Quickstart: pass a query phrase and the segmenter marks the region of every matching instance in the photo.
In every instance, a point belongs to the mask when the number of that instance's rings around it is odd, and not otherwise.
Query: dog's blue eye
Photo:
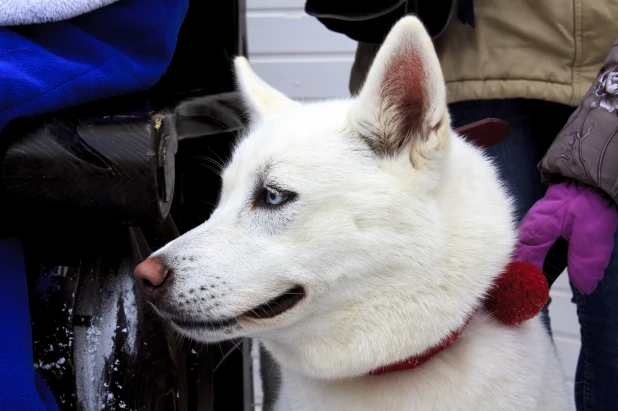
[[[293,192],[272,187],[273,186],[263,186],[258,190],[256,190],[253,202],[254,207],[276,208],[281,207],[293,201],[297,198],[297,194]]]
[[[266,191],[265,200],[267,204],[274,205],[279,205],[285,201],[285,198],[283,194],[279,192],[272,189],[267,188]]]

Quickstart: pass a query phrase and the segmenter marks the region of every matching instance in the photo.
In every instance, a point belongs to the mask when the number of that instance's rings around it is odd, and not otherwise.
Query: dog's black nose
[[[152,301],[157,299],[161,296],[172,281],[172,271],[159,259],[155,257],[147,259],[136,267],[134,271],[134,276],[139,286],[147,299]]]

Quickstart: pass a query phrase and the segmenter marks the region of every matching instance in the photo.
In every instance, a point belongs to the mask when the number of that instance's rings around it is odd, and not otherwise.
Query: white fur
[[[370,370],[416,355],[434,345],[463,324],[509,260],[515,239],[511,204],[490,161],[451,130],[441,71],[429,37],[418,20],[409,16],[398,23],[388,37],[369,74],[364,89],[356,99],[301,105],[288,99],[262,82],[242,57],[236,60],[237,77],[252,114],[253,127],[239,144],[223,174],[223,187],[218,207],[209,220],[154,254],[169,264],[176,275],[165,300],[155,304],[161,315],[208,321],[238,317],[238,324],[220,330],[177,328],[185,336],[208,342],[247,336],[259,338],[282,367],[282,388],[277,410],[533,410],[550,411],[570,408],[554,349],[538,318],[517,327],[502,326],[481,309],[458,342],[417,369],[380,376],[365,376]],[[405,93],[380,96],[384,81],[390,80],[405,88],[412,73],[391,73],[389,62],[403,53],[422,62],[423,110],[416,125],[406,123],[400,100]],[[257,320],[238,316],[300,283],[308,294],[298,305],[274,318]],[[298,193],[296,200],[277,209],[262,209],[251,204],[255,192],[263,183]]]

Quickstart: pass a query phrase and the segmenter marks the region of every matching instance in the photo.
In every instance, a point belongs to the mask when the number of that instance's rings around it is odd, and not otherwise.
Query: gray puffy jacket
[[[547,183],[559,182],[565,177],[575,179],[603,190],[618,204],[618,135],[618,76],[618,39],[616,39],[606,60],[595,81],[583,98],[580,104],[553,142],[551,146],[539,165],[543,181]]]

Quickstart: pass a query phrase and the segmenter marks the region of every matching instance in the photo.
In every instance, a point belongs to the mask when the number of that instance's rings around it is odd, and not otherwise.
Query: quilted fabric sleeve
[[[608,56],[594,83],[582,100],[580,105],[571,116],[565,126],[558,135],[539,165],[543,181],[547,183],[554,183],[566,178],[574,179],[602,190],[618,202],[618,44],[618,38],[614,43]]]

